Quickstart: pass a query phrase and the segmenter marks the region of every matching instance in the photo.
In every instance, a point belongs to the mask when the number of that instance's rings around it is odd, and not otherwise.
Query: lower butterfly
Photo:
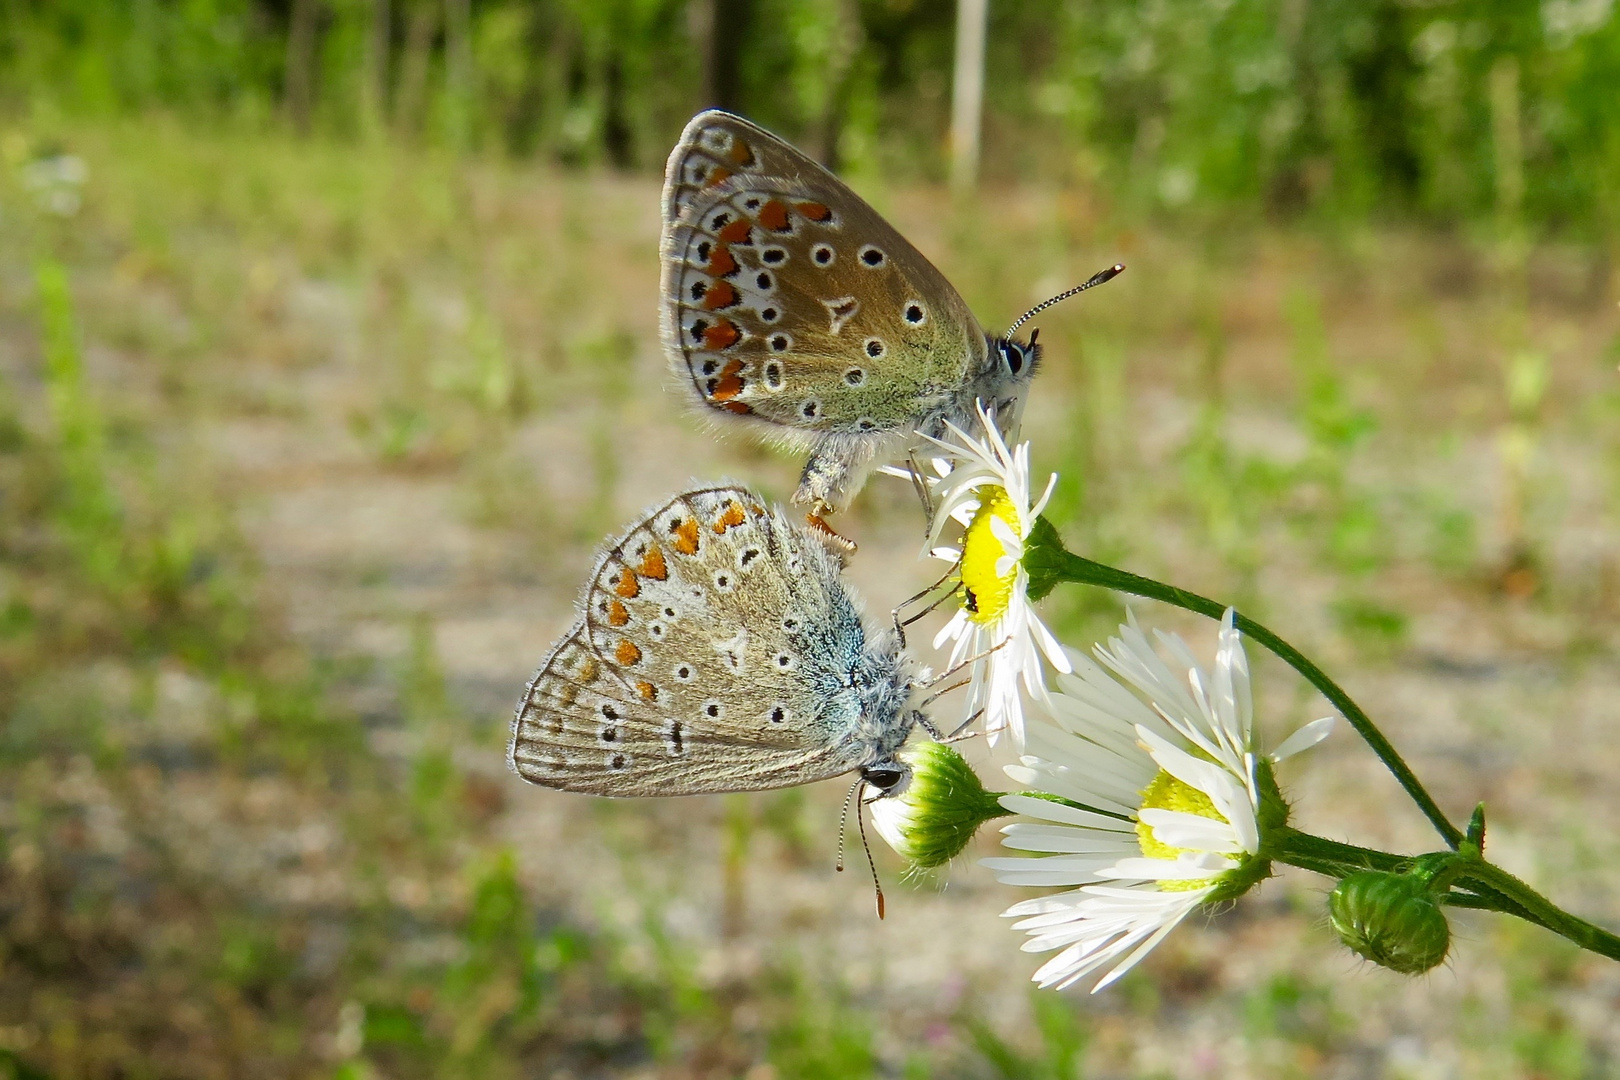
[[[938,734],[909,700],[916,683],[897,631],[867,632],[854,597],[841,581],[842,563],[822,535],[766,506],[759,496],[740,486],[713,486],[684,491],[643,516],[600,556],[586,591],[582,616],[550,653],[530,682],[514,718],[508,760],[518,775],[535,784],[605,796],[666,796],[781,788],[858,771],[861,780],[881,793],[902,790],[910,768],[895,756],[916,726]]]

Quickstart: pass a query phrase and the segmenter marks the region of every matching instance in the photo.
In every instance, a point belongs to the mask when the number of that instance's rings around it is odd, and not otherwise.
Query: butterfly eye
[[[862,780],[886,793],[891,791],[898,786],[907,774],[907,770],[896,764],[886,764],[864,767],[861,771]]]
[[[873,245],[866,245],[861,248],[858,254],[860,260],[866,267],[875,268],[880,266],[887,260],[884,252],[879,248]]]
[[[921,325],[926,321],[926,313],[919,301],[910,301],[904,306],[903,317],[907,323],[914,326]]]
[[[1010,374],[1018,376],[1024,365],[1024,353],[1018,346],[1008,343],[1003,343],[1000,348],[1004,362]]]
[[[817,244],[812,249],[811,257],[816,264],[824,267],[832,264],[835,258],[835,250],[828,244]]]

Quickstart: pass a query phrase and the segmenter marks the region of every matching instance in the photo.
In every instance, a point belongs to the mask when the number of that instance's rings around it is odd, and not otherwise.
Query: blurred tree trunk
[[[752,13],[752,0],[693,0],[689,12],[691,29],[700,49],[703,74],[701,107],[740,111],[742,106],[740,91],[740,56]]]
[[[392,37],[392,0],[371,0],[370,7],[371,24],[369,29],[361,89],[361,123],[367,138],[374,138],[386,128]]]
[[[838,0],[834,17],[833,38],[826,64],[826,100],[816,129],[816,156],[828,169],[836,171],[840,168],[839,143],[852,87],[855,62],[862,45],[862,27],[857,0]]]
[[[284,102],[288,116],[296,131],[303,134],[308,132],[313,107],[316,52],[320,0],[293,0],[290,16],[285,63]]]
[[[471,23],[470,0],[444,0],[447,115],[447,134],[450,144],[457,149],[463,149],[469,144],[471,129],[473,68],[471,46]]]
[[[976,184],[979,166],[986,30],[989,0],[958,0],[956,42],[953,79],[951,140],[951,179],[953,188],[959,192],[971,190]]]
[[[623,65],[620,53],[615,49],[605,61],[603,76],[604,83],[603,94],[604,101],[602,137],[605,150],[612,165],[621,169],[631,169],[635,164],[635,159],[632,133],[626,111],[626,97],[623,73]]]
[[[409,135],[420,131],[426,102],[432,50],[438,27],[439,6],[432,0],[417,0],[409,12],[404,53],[402,58],[394,112],[395,127],[400,133]]]

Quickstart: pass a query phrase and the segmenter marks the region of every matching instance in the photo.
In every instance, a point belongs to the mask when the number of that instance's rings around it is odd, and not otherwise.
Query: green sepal
[[[1048,519],[1043,516],[1037,519],[1024,543],[1024,550],[1021,563],[1028,577],[1027,597],[1031,602],[1038,601],[1049,594],[1059,582],[1067,580],[1062,569],[1069,555],[1058,532]]]

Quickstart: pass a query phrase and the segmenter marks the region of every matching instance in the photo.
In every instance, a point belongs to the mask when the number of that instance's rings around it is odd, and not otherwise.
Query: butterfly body
[[[913,680],[894,633],[867,634],[854,598],[842,584],[840,559],[819,538],[743,487],[717,486],[685,491],[646,514],[601,555],[586,591],[582,614],[532,678],[514,720],[508,761],[525,780],[551,787],[611,796],[655,796],[765,789],[802,784],[858,770],[880,788],[892,787],[907,771],[894,757],[919,719],[908,705]]]
[[[902,453],[918,433],[941,437],[950,421],[965,427],[979,400],[1001,411],[1015,408],[1038,363],[1035,346],[987,334],[943,274],[845,184],[793,146],[740,117],[711,110],[692,119],[668,161],[663,206],[661,331],[677,377],[716,418],[747,422],[771,437],[812,451],[794,500],[832,509],[848,504],[874,460]]]

